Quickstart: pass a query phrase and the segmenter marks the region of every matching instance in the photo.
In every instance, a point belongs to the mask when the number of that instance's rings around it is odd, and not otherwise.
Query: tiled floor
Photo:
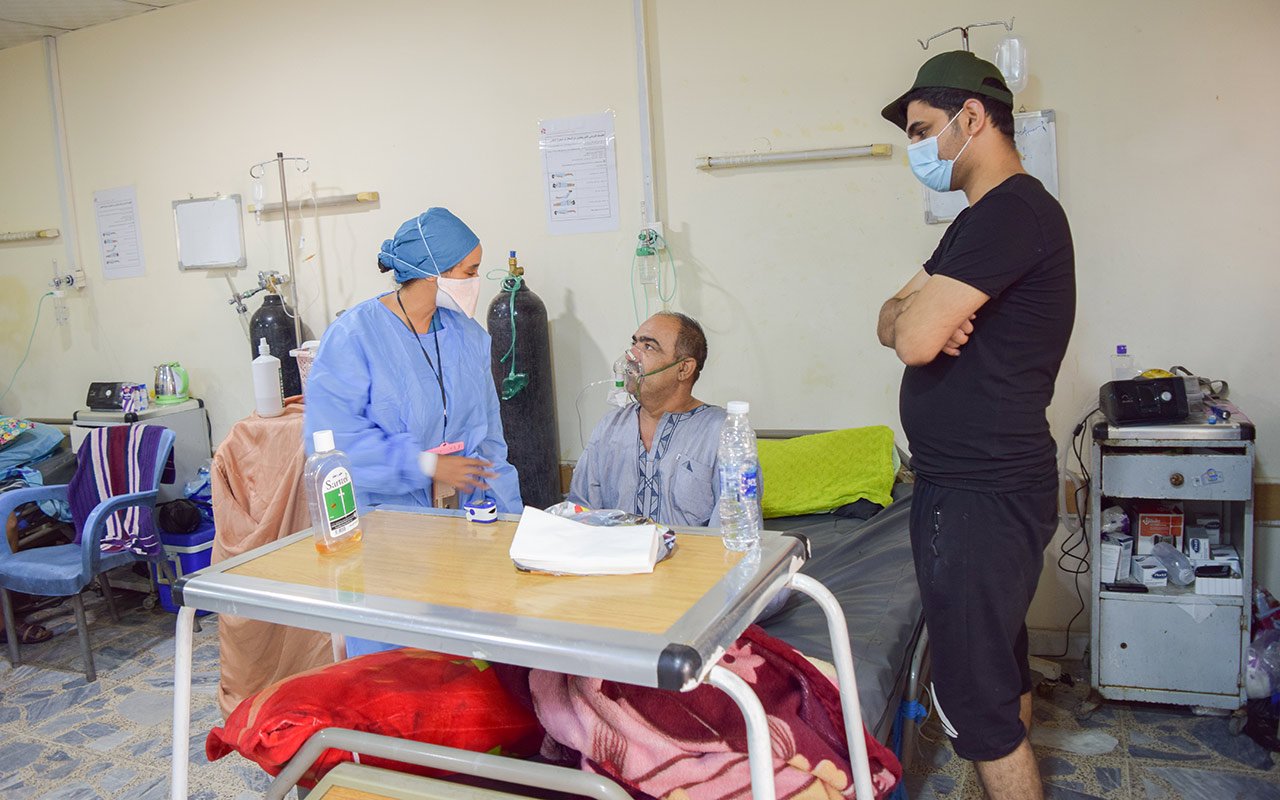
[[[171,735],[175,616],[158,609],[144,610],[139,594],[116,591],[121,620],[113,625],[100,598],[89,592],[85,597],[98,680],[86,684],[69,603],[32,616],[59,634],[46,643],[21,647],[21,666],[12,669],[6,654],[0,660],[0,797],[4,800],[85,800],[113,798],[148,800],[168,797]],[[270,778],[254,764],[233,755],[211,764],[204,757],[204,739],[211,727],[222,723],[216,702],[218,648],[216,615],[202,618],[202,631],[195,635],[192,705],[190,796],[203,800],[260,798]]]
[[[1196,716],[1189,709],[1124,703],[1106,703],[1082,720],[1075,714],[1087,692],[1086,679],[1071,687],[1059,684],[1048,697],[1035,697],[1032,739],[1049,800],[1280,800],[1280,770],[1273,755],[1243,735],[1231,735],[1226,717]],[[911,800],[969,800],[983,797],[972,766],[955,756],[935,719],[924,725],[924,738],[906,781]],[[1067,666],[1079,675],[1079,663]]]
[[[73,617],[67,604],[34,617],[59,633],[49,642],[22,648],[23,664],[15,669],[0,657],[0,800],[90,800],[94,798],[164,798],[168,796],[173,664],[174,616],[159,609],[143,610],[138,594],[118,592],[122,621],[111,624],[101,599],[85,593],[99,679],[90,685],[84,681]],[[1082,680],[1073,687],[1060,685],[1047,697],[1036,697],[1034,742],[1050,800],[1236,800],[1280,800],[1280,773],[1273,756],[1244,736],[1231,736],[1225,718],[1195,716],[1183,709],[1108,703],[1081,721],[1074,714],[1087,690]],[[220,719],[215,699],[218,655],[216,616],[208,616],[195,640],[190,796],[202,800],[259,798],[270,779],[258,768],[234,754],[210,765],[204,757],[204,736]],[[955,757],[934,719],[927,724],[906,784],[912,800],[968,800],[982,796],[971,765]]]

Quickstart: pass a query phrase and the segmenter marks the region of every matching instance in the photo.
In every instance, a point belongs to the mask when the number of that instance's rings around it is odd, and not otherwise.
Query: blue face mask
[[[908,145],[908,153],[909,163],[914,174],[921,183],[937,192],[947,192],[952,190],[951,184],[953,167],[972,139],[972,135],[953,160],[944,160],[939,157],[938,148],[938,137],[959,117],[961,110],[946,125],[939,134]]]

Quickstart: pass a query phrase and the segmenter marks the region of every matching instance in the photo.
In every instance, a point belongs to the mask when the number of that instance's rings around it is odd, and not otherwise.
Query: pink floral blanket
[[[734,701],[719,689],[705,685],[684,694],[533,669],[528,679],[536,714],[550,736],[543,755],[610,777],[634,793],[675,800],[714,800],[751,797],[745,721]],[[720,663],[747,682],[759,696],[768,717],[778,798],[823,800],[855,796],[838,692],[835,684],[790,646],[752,625],[726,653]],[[901,778],[901,766],[890,751],[865,732],[876,798],[888,797]]]

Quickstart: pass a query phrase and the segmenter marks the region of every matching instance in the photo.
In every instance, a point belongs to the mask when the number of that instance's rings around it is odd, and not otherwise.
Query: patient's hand
[[[943,347],[942,352],[953,357],[960,355],[960,348],[968,342],[974,329],[973,322],[977,315],[971,315],[969,319],[963,322],[951,336]]]
[[[466,491],[473,491],[489,488],[483,479],[496,477],[497,473],[486,469],[493,465],[486,460],[461,456],[439,456],[435,467],[434,480]]]

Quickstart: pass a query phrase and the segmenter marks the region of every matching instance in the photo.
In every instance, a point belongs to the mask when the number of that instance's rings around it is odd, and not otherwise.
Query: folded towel
[[[526,507],[521,516],[509,553],[516,565],[525,570],[579,575],[651,573],[658,558],[662,538],[656,525],[596,527],[558,517],[532,507]]]

